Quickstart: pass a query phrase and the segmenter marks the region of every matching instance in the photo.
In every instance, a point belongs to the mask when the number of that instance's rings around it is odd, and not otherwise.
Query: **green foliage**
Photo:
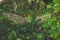
[[[23,40],[21,38],[17,38],[16,40]]]
[[[8,37],[8,40],[47,40],[50,39],[53,40],[54,39],[54,40],[60,40],[60,0],[53,0],[53,3],[50,3],[47,5],[47,4],[45,4],[42,0],[39,6],[39,2],[37,3],[35,1],[32,3],[33,2],[30,3],[24,0],[18,0],[18,1],[15,1],[15,0],[8,0],[7,3],[4,4],[4,3],[0,4],[0,29],[1,31],[0,32],[1,37],[0,37],[1,39],[0,40],[5,40],[6,39],[7,40],[7,37]],[[13,2],[16,2],[17,5],[16,14],[18,15],[19,14],[19,15],[25,15],[25,14],[29,14],[27,16],[29,21],[31,21],[29,23],[23,23],[23,24],[15,24],[15,23],[13,23],[12,21],[10,21],[8,19],[5,19],[5,18],[4,19],[2,14],[3,12],[10,12],[11,13],[13,10],[14,6],[13,6],[14,5]],[[41,15],[44,15],[44,18],[43,18],[44,19],[42,23],[40,18],[40,20],[35,20],[37,16],[41,16]],[[6,35],[8,36],[6,37]],[[47,38],[47,39],[44,39]],[[4,29],[2,30],[2,29]],[[13,4],[13,5],[12,4]],[[46,7],[45,7],[46,6]],[[45,37],[46,36],[46,37]]]
[[[41,33],[37,35],[37,40],[43,40],[43,38],[44,38],[42,33]]]
[[[0,15],[0,22],[3,18],[2,15],[1,17]]]
[[[3,17],[1,13],[0,14],[0,23],[3,19]]]

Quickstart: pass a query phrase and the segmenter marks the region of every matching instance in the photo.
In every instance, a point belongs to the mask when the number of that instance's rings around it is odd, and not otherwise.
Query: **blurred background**
[[[0,40],[60,40],[60,0],[0,0]]]

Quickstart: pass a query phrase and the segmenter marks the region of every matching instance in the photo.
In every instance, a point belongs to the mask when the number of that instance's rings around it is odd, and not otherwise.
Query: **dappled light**
[[[60,0],[0,0],[0,40],[60,40]]]

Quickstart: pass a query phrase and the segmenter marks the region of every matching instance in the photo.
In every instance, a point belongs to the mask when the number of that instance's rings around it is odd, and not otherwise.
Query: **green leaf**
[[[59,35],[59,33],[57,32],[52,32],[50,36],[50,37],[57,38]]]
[[[52,6],[51,5],[47,5],[47,8],[51,8]]]
[[[47,22],[43,24],[43,27],[48,27],[49,26]]]
[[[29,40],[30,38],[30,36],[25,37]]]
[[[37,35],[37,38],[42,38],[43,36],[41,33]]]
[[[21,38],[17,38],[16,40],[23,40]]]
[[[4,19],[2,18],[4,17],[0,16],[0,20]]]

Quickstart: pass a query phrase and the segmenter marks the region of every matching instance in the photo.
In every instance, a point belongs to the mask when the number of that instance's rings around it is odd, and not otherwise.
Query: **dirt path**
[[[14,21],[15,23],[19,23],[30,22],[28,18],[29,17],[23,17],[19,15],[12,13],[3,13],[3,15],[4,17],[9,19],[10,20]],[[50,14],[47,16],[43,15],[39,16],[36,17],[36,20],[41,19],[41,21],[44,21],[44,18],[50,18],[51,14]]]

